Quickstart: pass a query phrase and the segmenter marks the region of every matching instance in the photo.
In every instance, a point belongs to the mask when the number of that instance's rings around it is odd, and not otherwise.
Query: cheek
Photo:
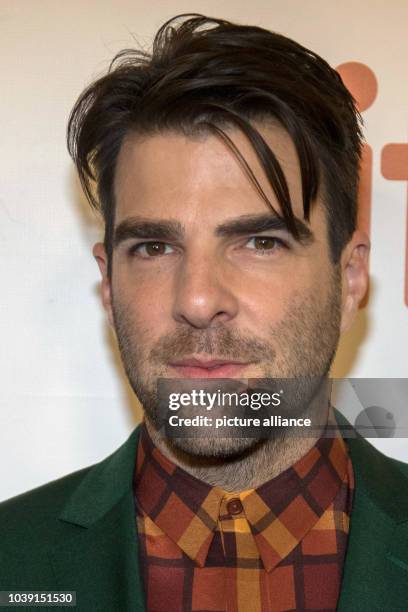
[[[255,324],[257,331],[276,325],[285,319],[287,311],[295,304],[302,301],[310,295],[321,291],[320,277],[312,269],[301,262],[298,266],[281,275],[266,275],[257,282],[244,285],[240,293],[241,311],[245,318]]]
[[[168,317],[166,307],[169,303],[169,299],[167,295],[164,287],[156,282],[136,282],[134,279],[130,280],[124,275],[118,274],[112,284],[113,302],[114,308],[117,312],[120,310],[121,316],[126,318],[127,325],[136,336],[150,343],[157,337],[160,336],[160,330]]]

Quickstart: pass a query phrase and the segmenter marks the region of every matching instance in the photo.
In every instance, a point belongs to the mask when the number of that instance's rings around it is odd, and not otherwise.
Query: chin
[[[242,457],[242,455],[248,454],[265,441],[263,439],[253,438],[231,438],[209,437],[205,438],[199,437],[194,438],[182,437],[177,438],[168,438],[168,443],[176,452],[181,451],[190,457],[202,460],[233,460]]]

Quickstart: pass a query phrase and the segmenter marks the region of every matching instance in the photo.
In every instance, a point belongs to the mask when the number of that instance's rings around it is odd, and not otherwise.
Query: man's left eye
[[[258,251],[272,251],[282,247],[286,246],[284,242],[278,238],[274,237],[266,236],[259,236],[250,238],[246,244],[250,249]]]
[[[167,254],[172,253],[171,246],[166,243],[158,241],[150,241],[148,242],[140,243],[133,246],[130,250],[130,255],[137,255],[142,258],[155,258]]]

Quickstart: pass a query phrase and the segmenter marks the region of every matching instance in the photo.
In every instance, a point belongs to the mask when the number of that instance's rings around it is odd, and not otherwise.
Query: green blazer
[[[77,472],[0,504],[0,590],[30,590],[77,591],[77,612],[142,612],[145,608],[138,559],[138,546],[132,489],[132,475],[139,432],[138,427],[122,447],[102,462]],[[362,612],[408,610],[408,465],[384,456],[365,440],[359,437],[347,440],[354,468],[356,483],[350,533],[338,610],[342,612]],[[37,610],[42,608],[23,608]]]

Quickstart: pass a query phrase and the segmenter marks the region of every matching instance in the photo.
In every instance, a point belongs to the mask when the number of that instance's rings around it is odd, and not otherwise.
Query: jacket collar
[[[408,496],[407,492],[408,478],[403,474],[395,460],[385,456],[358,434],[338,412],[336,416],[338,423],[349,430],[348,434],[355,437],[345,438],[351,456],[355,478],[355,492],[350,525],[350,530],[341,591],[338,607],[338,612],[347,612],[355,610],[363,612],[406,609],[408,586]]]
[[[336,410],[336,419],[343,432],[347,432],[345,439],[351,457],[356,478],[356,484],[373,502],[377,506],[394,521],[398,523],[408,519],[408,495],[402,494],[407,486],[407,478],[398,467],[398,462],[385,456],[358,433],[340,413]]]
[[[133,432],[125,443],[111,455],[91,468],[72,495],[60,515],[61,520],[84,527],[89,527],[100,519],[127,493],[132,492],[132,481],[137,447],[140,430],[140,425]]]
[[[77,590],[77,611],[99,610],[102,612],[116,610],[131,610],[137,612],[145,612],[143,587],[138,560],[138,543],[132,487],[132,478],[139,431],[137,428],[125,443],[116,452],[100,463],[90,468],[69,499],[59,516],[59,538],[62,543],[48,552],[58,590]]]

